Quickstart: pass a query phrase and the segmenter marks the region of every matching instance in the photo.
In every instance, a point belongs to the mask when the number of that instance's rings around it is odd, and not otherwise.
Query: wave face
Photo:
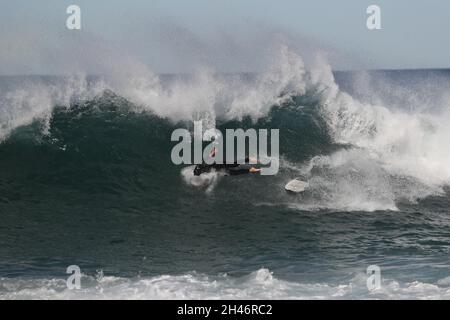
[[[450,73],[443,71],[411,71],[332,73],[328,65],[320,60],[307,71],[300,57],[283,47],[273,65],[261,74],[219,75],[207,69],[190,76],[156,76],[144,70],[140,74],[105,77],[4,77],[0,79],[0,213],[5,226],[0,234],[0,272],[5,275],[3,283],[15,278],[43,284],[42,293],[23,290],[20,281],[12,292],[3,285],[0,295],[6,297],[34,295],[68,297],[73,294],[59,289],[58,277],[68,265],[80,263],[88,271],[102,269],[112,277],[109,298],[120,294],[121,289],[144,288],[138,297],[164,297],[152,292],[154,283],[164,285],[168,296],[188,293],[176,288],[192,278],[195,286],[192,297],[230,297],[228,291],[239,297],[264,297],[257,279],[262,273],[274,288],[274,297],[352,297],[352,279],[343,279],[344,275],[362,273],[368,265],[377,264],[390,270],[396,265],[413,279],[392,270],[386,296],[408,296],[408,289],[425,296],[449,295],[435,283],[446,276],[443,266],[449,242],[444,229],[450,222],[448,217],[450,169],[448,86]],[[280,173],[275,176],[242,176],[230,178],[213,174],[200,181],[193,179],[189,168],[172,165],[170,158],[172,130],[181,127],[191,129],[193,120],[203,120],[206,127],[280,129]],[[308,180],[311,189],[300,197],[285,194],[283,185],[296,176]],[[228,279],[210,280],[207,275],[231,271]],[[303,285],[299,278],[306,275],[315,285]],[[210,281],[219,281],[217,291],[209,290]],[[251,274],[241,286],[236,279]],[[85,293],[90,297],[97,297],[94,288]],[[146,278],[138,280],[128,280],[140,274]],[[34,280],[26,280],[31,273]]]

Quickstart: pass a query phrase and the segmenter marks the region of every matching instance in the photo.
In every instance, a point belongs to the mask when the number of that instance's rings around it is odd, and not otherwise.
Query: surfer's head
[[[201,175],[203,173],[209,172],[211,170],[211,166],[206,164],[197,164],[194,169],[194,175],[197,176]]]

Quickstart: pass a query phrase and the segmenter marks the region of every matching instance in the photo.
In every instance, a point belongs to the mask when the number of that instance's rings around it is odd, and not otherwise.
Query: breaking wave
[[[12,186],[37,183],[36,191],[54,188],[55,183],[86,193],[93,189],[116,194],[142,191],[155,186],[161,189],[167,176],[177,185],[201,186],[206,181],[198,181],[170,163],[170,133],[175,127],[188,126],[191,120],[203,120],[206,127],[227,128],[280,128],[281,171],[269,186],[254,188],[266,196],[267,202],[305,210],[329,209],[355,211],[397,210],[399,202],[413,203],[428,196],[445,194],[444,188],[450,182],[450,149],[448,145],[450,112],[448,106],[422,108],[418,111],[403,107],[368,103],[352,97],[349,93],[340,89],[328,63],[319,57],[307,70],[300,56],[283,46],[267,70],[259,74],[245,74],[225,75],[204,69],[193,75],[167,77],[154,75],[144,68],[131,75],[92,77],[81,75],[54,77],[2,78],[2,91],[0,95],[0,163],[5,170],[0,173],[0,181],[7,181],[16,172],[14,184],[0,184],[1,202],[9,204]],[[286,182],[298,176],[309,180],[310,189],[304,196],[290,197],[279,191]],[[211,176],[208,183],[221,184],[221,180]],[[81,174],[86,180],[81,186],[75,182]],[[163,193],[174,192],[169,186]],[[207,192],[214,192],[214,188],[207,188]]]

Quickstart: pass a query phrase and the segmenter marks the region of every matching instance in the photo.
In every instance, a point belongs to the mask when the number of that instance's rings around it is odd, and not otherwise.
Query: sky
[[[265,0],[90,0],[0,0],[0,74],[57,74],[80,70],[91,73],[107,73],[109,69],[134,61],[145,66],[158,73],[189,72],[202,67],[210,67],[224,72],[257,71],[264,66],[277,45],[284,44],[299,54],[307,61],[319,52],[326,55],[334,70],[444,68],[450,67],[450,43],[448,34],[450,30],[450,1],[446,0],[316,0],[312,1],[296,0],[269,1]],[[67,30],[66,25],[66,8],[74,3],[81,8],[81,30]],[[367,6],[377,4],[381,9],[381,30],[368,30],[366,26]]]

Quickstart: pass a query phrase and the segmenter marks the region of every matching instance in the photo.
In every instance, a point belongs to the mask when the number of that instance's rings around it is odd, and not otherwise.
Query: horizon
[[[400,69],[353,69],[349,70],[333,69],[332,72],[335,73],[347,73],[370,72],[401,72],[408,71],[406,72],[417,71],[417,72],[424,71],[450,71],[450,66],[445,68],[422,68]],[[0,74],[0,77],[25,77],[29,76],[44,77],[59,77],[79,75],[80,73],[61,73],[59,74]],[[263,72],[256,72],[238,71],[236,72],[213,72],[213,74],[220,75],[235,75],[239,74],[246,75],[257,75]],[[176,73],[153,73],[157,76],[180,76],[178,75],[192,76],[196,74],[196,71],[190,73],[186,72]],[[90,77],[115,76],[112,74],[94,74],[96,73],[88,74],[82,73],[86,76]]]

